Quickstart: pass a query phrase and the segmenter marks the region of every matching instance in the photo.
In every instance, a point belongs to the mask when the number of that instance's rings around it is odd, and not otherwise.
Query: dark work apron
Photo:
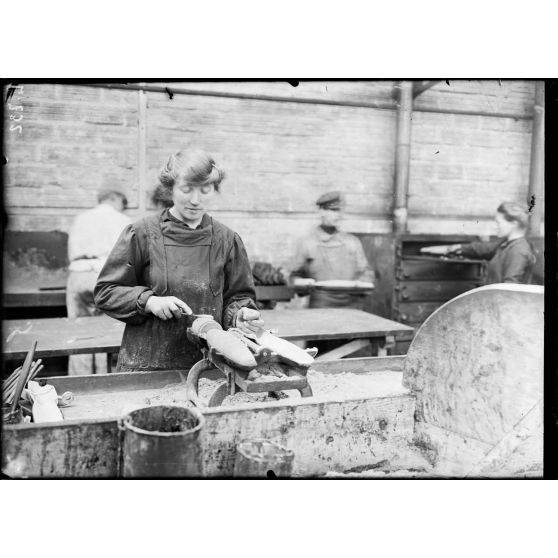
[[[220,324],[222,317],[223,259],[223,241],[213,234],[213,224],[202,229],[178,231],[161,218],[158,223],[154,221],[146,221],[148,229],[150,264],[149,275],[151,288],[156,296],[174,296],[184,301],[192,310],[194,314],[211,314]],[[143,370],[186,370],[203,357],[198,348],[189,342],[186,335],[187,326],[185,318],[161,320],[150,313],[142,324],[126,326],[119,355],[117,371]]]
[[[328,242],[319,242],[316,247],[315,257],[310,266],[311,276],[318,281],[333,280],[354,280],[357,272],[355,258],[348,250],[345,244],[334,239]],[[351,308],[362,309],[366,298],[361,294],[346,292],[338,292],[316,289],[310,294],[309,308]]]

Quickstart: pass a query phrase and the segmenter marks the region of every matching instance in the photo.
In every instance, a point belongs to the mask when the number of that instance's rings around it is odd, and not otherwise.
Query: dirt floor
[[[185,383],[175,383],[158,389],[125,391],[109,393],[85,395],[76,395],[74,405],[61,409],[66,420],[105,418],[122,416],[138,408],[159,405],[168,405],[191,406],[186,397]],[[308,380],[315,397],[340,399],[364,397],[381,397],[406,393],[401,383],[401,373],[392,371],[365,373],[326,373],[309,370]],[[225,398],[221,407],[228,407],[249,404],[276,401],[280,399],[300,399],[300,393],[294,389],[271,396],[267,393],[249,394],[242,392]],[[198,390],[201,401],[206,405],[213,393],[224,380],[213,381],[202,377],[199,382]]]

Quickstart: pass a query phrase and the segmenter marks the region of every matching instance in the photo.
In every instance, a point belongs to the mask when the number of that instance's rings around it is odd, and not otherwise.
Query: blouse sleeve
[[[133,225],[128,225],[123,231],[117,241],[99,275],[94,291],[94,297],[97,307],[109,316],[127,323],[136,324],[143,322],[146,316],[145,307],[147,300],[153,293],[149,287],[142,285],[141,279],[143,270],[148,264],[146,250],[142,250],[138,235]]]
[[[490,260],[495,254],[498,247],[502,242],[500,239],[492,242],[472,242],[462,245],[461,250],[462,255],[469,258],[476,258]]]
[[[225,278],[223,296],[223,328],[227,329],[234,326],[234,319],[238,311],[243,307],[258,309],[255,302],[256,298],[255,286],[250,265],[246,251],[242,241],[238,234],[235,233],[232,246],[225,264]]]

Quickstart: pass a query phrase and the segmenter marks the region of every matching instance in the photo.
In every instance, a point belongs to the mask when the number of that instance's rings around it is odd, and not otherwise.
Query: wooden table
[[[351,341],[345,345],[318,357],[321,360],[339,358],[352,354],[364,346],[372,344],[380,355],[385,354],[386,348],[396,340],[408,340],[412,338],[414,330],[410,327],[363,311],[352,309],[299,309],[295,310],[265,310],[261,312],[267,329],[276,330],[278,336],[291,341],[346,339]],[[3,353],[5,359],[23,359],[30,348],[34,340],[38,340],[36,357],[49,357],[79,354],[106,353],[111,354],[119,351],[125,324],[104,315],[95,317],[7,320],[3,322]]]
[[[66,307],[66,293],[65,288],[51,289],[25,288],[17,288],[11,287],[3,292],[2,303],[5,308],[18,308],[41,307]]]
[[[25,285],[21,286],[13,285],[5,285],[2,300],[4,307],[9,308],[50,307],[66,307],[66,290],[65,286],[39,288],[34,286]],[[273,301],[287,301],[291,299],[294,292],[294,288],[284,285],[272,285],[270,286],[256,286],[256,294],[257,300],[262,302]]]

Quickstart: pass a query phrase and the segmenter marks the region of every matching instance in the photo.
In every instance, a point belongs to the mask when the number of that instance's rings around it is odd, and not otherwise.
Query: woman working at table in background
[[[504,202],[498,207],[495,218],[499,239],[491,242],[475,242],[442,246],[425,247],[421,249],[422,253],[441,255],[457,255],[466,257],[490,260],[488,264],[486,284],[505,283],[530,283],[532,271],[536,258],[530,243],[526,240],[525,236],[528,224],[528,212],[518,204],[511,202]]]
[[[198,150],[188,150],[171,155],[159,178],[161,185],[172,194],[173,206],[156,215],[146,217],[128,226],[119,238],[99,276],[95,289],[95,302],[103,312],[126,323],[117,366],[117,371],[172,369],[188,369],[202,357],[197,347],[189,342],[186,335],[186,321],[180,318],[182,314],[211,314],[225,329],[235,326],[246,332],[253,332],[263,325],[255,303],[255,288],[247,255],[241,239],[237,234],[205,213],[217,194],[224,175],[210,155]]]

